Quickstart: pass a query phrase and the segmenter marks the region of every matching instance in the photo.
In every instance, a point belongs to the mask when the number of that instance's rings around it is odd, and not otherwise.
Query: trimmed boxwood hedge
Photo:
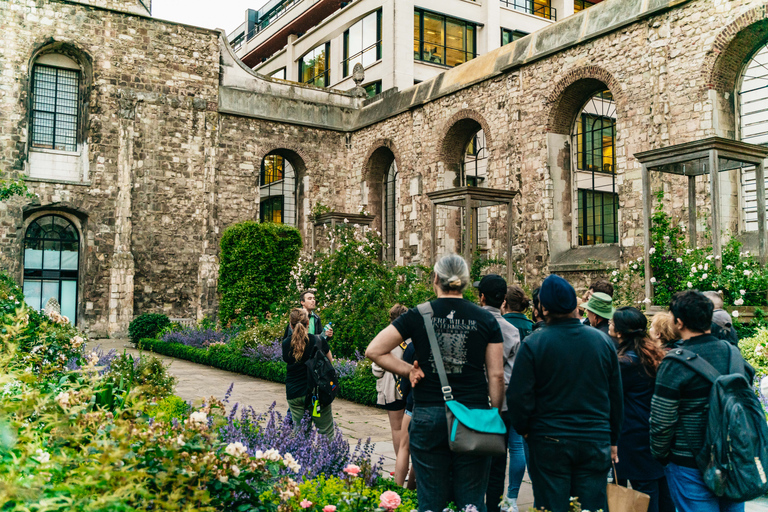
[[[285,363],[272,361],[258,361],[232,353],[224,347],[198,348],[176,343],[165,342],[157,339],[146,338],[139,341],[137,347],[142,350],[147,350],[160,354],[214,367],[220,369],[284,384],[286,377],[287,367]],[[360,372],[349,378],[340,378],[339,397],[359,404],[373,406],[377,402],[376,380],[371,372]]]

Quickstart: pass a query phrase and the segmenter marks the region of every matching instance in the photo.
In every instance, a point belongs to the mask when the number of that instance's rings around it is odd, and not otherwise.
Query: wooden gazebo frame
[[[689,246],[695,249],[697,236],[696,223],[696,176],[710,175],[710,192],[713,253],[717,267],[722,266],[721,227],[719,172],[735,170],[754,165],[756,172],[756,177],[759,257],[762,264],[766,263],[766,223],[764,161],[768,154],[766,147],[718,137],[711,137],[701,140],[633,154],[642,166],[642,180],[644,231],[645,290],[647,299],[652,297],[650,254],[650,224],[653,196],[651,191],[650,172],[655,171],[679,175],[688,177],[688,218]]]
[[[520,192],[515,191],[469,186],[455,188],[426,193],[431,202],[431,241],[432,259],[433,265],[437,259],[437,207],[449,207],[463,209],[465,229],[469,230],[472,220],[473,210],[484,207],[507,205],[507,282],[512,280],[512,248],[514,240],[513,229],[514,225],[513,212],[513,200]],[[464,236],[463,246],[461,251],[470,268],[472,264],[472,243],[468,236]]]

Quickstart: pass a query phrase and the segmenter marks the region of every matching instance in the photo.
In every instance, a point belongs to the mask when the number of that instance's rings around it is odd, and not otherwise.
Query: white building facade
[[[403,90],[453,67],[557,21],[601,0],[356,0],[348,3],[338,0],[273,0],[257,11],[247,10],[245,23],[229,35],[229,40],[244,63],[260,74],[282,79],[342,90],[348,90],[354,87],[351,75],[355,63],[361,62],[365,68],[364,86],[371,96],[392,88]]]

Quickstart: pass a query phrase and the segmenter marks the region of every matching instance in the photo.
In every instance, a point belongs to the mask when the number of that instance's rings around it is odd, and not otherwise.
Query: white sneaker
[[[500,512],[519,512],[517,504],[515,499],[504,497],[500,504]]]

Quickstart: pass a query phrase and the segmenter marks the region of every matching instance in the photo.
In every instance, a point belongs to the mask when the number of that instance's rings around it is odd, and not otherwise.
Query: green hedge
[[[170,325],[170,320],[166,315],[162,314],[144,313],[135,318],[129,325],[129,339],[134,343],[142,339],[155,337],[165,328]]]
[[[270,309],[270,305],[283,298],[291,279],[291,272],[298,261],[302,245],[299,229],[281,224],[247,221],[230,226],[224,231],[220,244],[221,249],[219,274],[220,310],[221,319],[225,321],[244,316],[261,316]]]
[[[274,382],[285,383],[287,367],[285,363],[273,361],[257,361],[231,352],[225,347],[199,348],[189,346],[178,343],[170,343],[148,338],[141,340],[137,346],[142,350],[148,350],[156,353],[205,365]],[[340,379],[339,397],[359,404],[373,406],[377,402],[376,380],[371,371],[369,365],[365,364],[353,377]]]

